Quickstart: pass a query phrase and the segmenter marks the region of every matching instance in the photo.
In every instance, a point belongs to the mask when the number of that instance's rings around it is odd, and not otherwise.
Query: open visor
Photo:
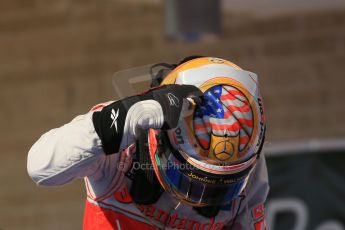
[[[246,184],[254,163],[242,171],[233,174],[217,175],[201,170],[185,161],[177,151],[170,147],[167,147],[167,142],[163,140],[157,140],[151,135],[156,131],[151,130],[151,134],[149,138],[150,154],[154,169],[157,176],[164,189],[174,195],[177,199],[194,206],[219,205],[230,203],[235,198],[239,196]]]

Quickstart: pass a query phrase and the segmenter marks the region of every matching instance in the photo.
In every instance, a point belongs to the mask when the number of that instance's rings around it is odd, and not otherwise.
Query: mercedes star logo
[[[220,160],[223,161],[229,160],[233,155],[234,153],[234,148],[233,144],[228,141],[219,141],[221,142],[217,143],[213,150],[214,154],[215,157]]]

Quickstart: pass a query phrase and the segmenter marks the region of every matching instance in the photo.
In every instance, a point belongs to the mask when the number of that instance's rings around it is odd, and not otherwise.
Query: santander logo
[[[154,204],[150,205],[137,205],[138,208],[145,217],[149,219],[154,223],[158,223],[159,225],[163,225],[166,227],[174,229],[202,230],[211,230],[222,229],[228,221],[215,222],[215,218],[206,219],[206,221],[202,221],[199,219],[195,219],[199,217],[198,214],[190,215],[189,218],[184,215],[179,214],[178,212],[174,213],[171,213],[165,210],[158,207]],[[130,195],[127,186],[120,191],[114,193],[114,198],[119,202],[125,205],[133,204],[133,200]],[[125,206],[121,207],[124,208]]]

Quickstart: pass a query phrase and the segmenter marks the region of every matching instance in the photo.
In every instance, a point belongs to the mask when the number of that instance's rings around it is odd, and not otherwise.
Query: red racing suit
[[[105,155],[102,148],[102,144],[94,128],[92,121],[92,113],[107,104],[100,104],[87,114],[78,116],[69,123],[45,133],[31,148],[28,155],[27,169],[30,176],[40,186],[56,186],[68,183],[77,178],[83,178],[85,182],[87,195],[85,209],[83,229],[87,230],[92,229],[189,229],[193,230],[220,229],[251,230],[265,230],[264,205],[269,188],[266,165],[264,155],[262,154],[249,179],[246,187],[241,196],[234,200],[229,204],[221,207],[219,213],[214,218],[208,218],[197,213],[191,206],[181,203],[165,191],[157,202],[151,205],[136,205],[128,192],[132,182],[131,178],[132,156],[136,148],[135,144],[116,154]]]

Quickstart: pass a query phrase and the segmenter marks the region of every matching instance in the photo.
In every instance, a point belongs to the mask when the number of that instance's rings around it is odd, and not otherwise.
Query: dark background
[[[344,157],[345,149],[334,151],[321,151],[313,153],[297,152],[279,156],[270,154],[267,158],[268,171],[270,176],[271,191],[266,205],[267,211],[267,222],[270,227],[275,226],[268,229],[283,230],[299,229],[322,230],[343,230],[345,227],[345,210],[344,206],[345,202],[345,176]]]

